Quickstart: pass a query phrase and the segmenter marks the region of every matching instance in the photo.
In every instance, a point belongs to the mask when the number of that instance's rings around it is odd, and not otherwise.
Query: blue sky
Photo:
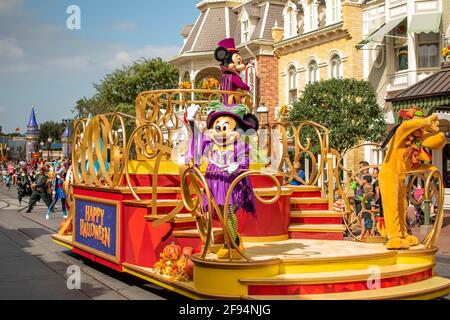
[[[180,32],[185,24],[194,23],[199,13],[195,6],[198,0],[69,0],[0,0],[0,124],[3,128],[3,132],[13,132],[18,126],[23,134],[26,130],[26,125],[32,104],[36,107],[38,122],[53,120],[57,121],[74,116],[71,112],[77,100],[84,96],[89,97],[95,92],[91,86],[109,72],[140,57],[152,58],[159,57],[166,59],[177,54],[183,42]],[[78,5],[81,10],[81,30],[69,30],[66,26],[66,21],[70,15],[65,12],[70,5]]]

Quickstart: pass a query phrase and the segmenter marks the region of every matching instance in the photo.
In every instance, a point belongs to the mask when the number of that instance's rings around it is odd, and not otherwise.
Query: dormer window
[[[241,22],[242,38],[242,42],[248,42],[250,40],[249,27],[249,20],[246,20]]]
[[[341,19],[341,0],[330,0],[330,12],[331,16],[330,23],[335,23],[340,21]]]
[[[317,29],[318,27],[318,9],[314,0],[306,0],[305,14],[306,28],[305,32],[309,32]]]
[[[285,39],[286,39],[297,36],[298,34],[298,21],[297,17],[298,13],[297,7],[294,3],[290,2],[286,5],[286,6],[283,12],[284,20],[284,31]]]

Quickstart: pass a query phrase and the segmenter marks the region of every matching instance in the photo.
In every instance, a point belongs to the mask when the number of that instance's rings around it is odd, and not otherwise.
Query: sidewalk
[[[444,258],[450,259],[450,213],[446,213],[444,216],[444,220],[446,224],[441,230],[438,241],[438,247],[439,249],[437,255]],[[419,238],[421,241],[426,235],[420,233],[420,231],[418,227],[414,227],[413,230],[413,234]]]

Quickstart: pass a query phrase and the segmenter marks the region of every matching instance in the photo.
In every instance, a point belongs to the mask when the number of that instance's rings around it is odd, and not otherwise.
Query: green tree
[[[102,101],[97,95],[90,98],[83,97],[82,99],[78,100],[76,105],[75,110],[73,110],[77,115],[78,118],[86,118],[91,113],[95,115],[95,114],[99,114],[106,113],[110,111],[110,109],[108,105],[105,101]]]
[[[61,136],[63,132],[65,129],[65,127],[63,123],[59,123],[52,121],[48,121],[41,124],[40,123],[39,130],[39,137],[40,141],[47,143],[48,138],[51,137],[53,141],[53,142],[57,142],[61,141]]]
[[[178,87],[179,74],[177,69],[160,58],[152,59],[147,59],[141,58],[129,66],[125,66],[107,75],[98,83],[93,85],[96,91],[95,95],[91,98],[84,97],[78,101],[74,111],[80,117],[87,117],[88,113],[97,114],[119,111],[129,114],[135,114],[135,100],[138,94],[145,91],[163,89],[172,89]]]
[[[312,83],[307,85],[302,96],[294,105],[290,115],[290,121],[303,121],[307,120],[315,122],[327,127],[330,131],[330,146],[342,154],[351,149],[363,141],[379,142],[384,139],[386,132],[386,123],[381,109],[377,102],[377,97],[373,89],[367,81],[351,79],[331,79]],[[304,130],[304,137],[309,136],[314,140],[315,136],[312,131]]]

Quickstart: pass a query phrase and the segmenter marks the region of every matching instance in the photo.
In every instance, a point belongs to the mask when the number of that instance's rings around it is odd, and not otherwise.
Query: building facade
[[[273,28],[274,44],[279,60],[279,105],[292,105],[300,96],[306,85],[311,82],[333,78],[348,78],[363,79],[362,65],[363,61],[363,53],[356,49],[356,44],[361,40],[363,27],[362,6],[358,1],[330,0],[290,0],[284,1],[282,26]],[[352,169],[356,169],[359,162],[365,159],[365,148],[350,151],[345,158],[345,165]]]
[[[385,101],[397,96],[400,92],[440,70],[441,57],[440,52],[445,40],[445,34],[448,27],[450,16],[450,1],[444,0],[374,0],[365,2],[363,9],[364,23],[363,31],[364,37],[358,47],[364,54],[364,76],[374,87],[379,94],[379,103],[385,111],[387,123],[392,125],[396,122],[398,110],[393,110],[391,103]]]
[[[283,12],[284,6],[283,1],[269,0],[234,0],[230,1],[214,0],[203,0],[196,5],[200,12],[195,24],[185,26],[182,31],[184,43],[180,53],[168,62],[178,67],[180,71],[180,82],[191,82],[193,88],[201,88],[202,81],[211,77],[220,80],[221,74],[218,61],[214,60],[214,51],[217,47],[217,43],[226,38],[233,37],[242,57],[248,66],[248,70],[241,75],[244,80],[251,88],[250,93],[253,97],[253,104],[255,109],[263,103],[269,110],[269,118],[273,120],[275,108],[279,106],[278,97],[278,61],[274,53],[272,34],[272,29],[276,24],[283,25]]]

